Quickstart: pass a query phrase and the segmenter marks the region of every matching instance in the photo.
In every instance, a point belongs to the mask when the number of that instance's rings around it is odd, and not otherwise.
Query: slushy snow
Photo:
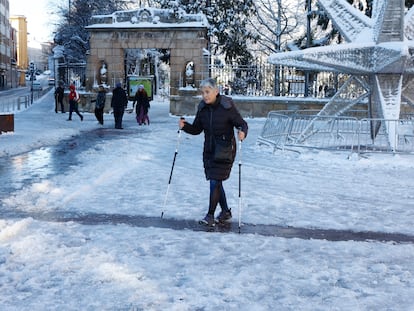
[[[414,244],[408,243],[369,241],[361,242],[272,237],[249,234],[222,233],[151,227],[147,228],[124,224],[115,225],[105,221],[89,225],[74,221],[57,222],[34,217],[20,218],[5,214],[0,218],[0,310],[280,310],[414,310]],[[414,202],[414,163],[412,155],[371,154],[362,158],[346,153],[305,150],[300,154],[276,151],[255,143],[266,119],[248,117],[249,134],[242,146],[242,222],[253,224],[272,224],[312,229],[316,228],[397,233],[413,236]],[[77,155],[78,164],[54,176],[13,185],[13,192],[0,198],[0,209],[29,212],[34,215],[51,212],[107,215],[116,214],[135,216],[159,217],[162,210],[177,140],[178,117],[169,114],[169,101],[158,98],[151,103],[150,115],[151,125],[138,127],[133,114],[125,114],[122,134],[116,139],[103,139]],[[19,170],[19,163],[13,163],[13,167],[4,167],[5,159],[37,149],[45,153],[44,161],[49,161],[48,148],[66,139],[100,127],[92,113],[85,113],[83,122],[74,114],[72,122],[66,122],[67,114],[55,114],[52,91],[28,109],[15,115],[15,132],[0,134],[0,170]],[[178,148],[178,152],[165,208],[165,218],[197,220],[206,214],[208,202],[208,183],[205,179],[201,159],[203,135],[193,136],[182,133]],[[224,184],[236,226],[239,204],[237,158],[230,178]],[[113,115],[105,114],[104,136],[114,131]]]

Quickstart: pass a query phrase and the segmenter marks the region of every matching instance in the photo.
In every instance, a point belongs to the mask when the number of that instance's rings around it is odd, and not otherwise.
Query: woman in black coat
[[[122,121],[125,108],[127,106],[128,102],[128,101],[125,90],[122,87],[121,83],[117,83],[115,89],[113,90],[113,94],[111,102],[111,106],[113,109],[114,118],[115,124],[115,128],[118,129],[123,129],[122,125]]]
[[[106,92],[102,84],[101,86],[100,84],[99,89],[97,96],[94,113],[95,113],[96,118],[101,125],[105,124],[104,123],[104,116],[103,118],[104,109],[106,101]]]
[[[216,221],[221,222],[229,221],[232,218],[231,211],[228,207],[225,193],[222,182],[229,178],[236,154],[236,142],[234,132],[234,128],[238,128],[238,139],[241,141],[247,136],[248,126],[236,108],[231,98],[220,94],[218,88],[214,79],[207,79],[201,82],[200,86],[203,98],[199,105],[196,116],[192,124],[185,121],[185,119],[180,119],[179,123],[179,127],[185,132],[193,135],[197,135],[204,131],[205,138],[203,152],[203,161],[206,179],[210,181],[210,188],[209,209],[207,215],[199,222],[206,225],[214,226]],[[214,215],[218,202],[222,210],[217,219],[214,219]]]
[[[134,97],[133,105],[133,109],[135,105],[136,102],[136,119],[139,125],[146,124],[150,125],[149,124],[148,109],[149,111],[150,105],[149,98],[146,91],[145,90],[143,85],[139,85],[138,89]]]

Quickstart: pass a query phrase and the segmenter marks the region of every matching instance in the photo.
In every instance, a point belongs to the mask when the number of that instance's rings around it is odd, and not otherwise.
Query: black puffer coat
[[[230,97],[218,95],[216,102],[213,104],[207,104],[203,101],[200,102],[196,116],[192,125],[186,122],[182,129],[187,133],[194,135],[199,135],[203,130],[205,136],[203,152],[203,160],[206,178],[208,180],[212,179],[217,180],[226,180],[230,175],[231,170],[236,154],[236,144],[234,128],[241,129],[247,137],[248,126],[239,113]],[[218,162],[214,160],[215,139],[220,139],[230,141],[233,147],[233,156],[231,162],[228,163]]]
[[[136,114],[139,115],[141,107],[143,107],[144,111],[144,114],[148,114],[148,111],[150,107],[150,104],[148,96],[146,93],[146,92],[141,91],[137,91],[134,97],[133,107],[134,106],[136,101]]]
[[[113,90],[113,94],[111,102],[111,107],[113,108],[114,112],[119,112],[123,113],[126,106],[127,106],[128,102],[128,98],[127,98],[125,90],[121,87],[117,87]]]

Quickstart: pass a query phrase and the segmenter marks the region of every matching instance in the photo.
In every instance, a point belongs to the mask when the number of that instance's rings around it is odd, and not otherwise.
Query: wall
[[[241,97],[234,96],[233,100],[239,111],[243,117],[266,117],[269,112],[275,110],[319,110],[326,104],[327,100],[316,99],[294,98],[260,97],[247,97],[239,96]],[[194,115],[196,112],[198,104],[202,98],[195,93],[193,94],[184,91],[180,91],[180,95],[170,97],[170,113],[174,115]]]

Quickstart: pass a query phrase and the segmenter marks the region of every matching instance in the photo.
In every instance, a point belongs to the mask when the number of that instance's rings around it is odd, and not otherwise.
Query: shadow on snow
[[[143,228],[159,228],[177,230],[189,230],[194,231],[231,233],[242,234],[254,234],[263,236],[288,238],[311,239],[333,241],[373,241],[403,243],[414,243],[414,236],[400,233],[390,233],[367,231],[336,230],[330,229],[306,228],[275,225],[276,224],[258,224],[242,223],[239,229],[238,221],[211,227],[207,227],[198,223],[198,221],[192,220],[152,217],[137,215],[111,214],[87,213],[88,214],[65,212],[52,212],[44,213],[22,212],[13,211],[9,213],[10,218],[22,218],[31,217],[34,219],[42,221],[65,222],[75,222],[84,225],[125,225]],[[2,213],[4,218],[8,213]]]

